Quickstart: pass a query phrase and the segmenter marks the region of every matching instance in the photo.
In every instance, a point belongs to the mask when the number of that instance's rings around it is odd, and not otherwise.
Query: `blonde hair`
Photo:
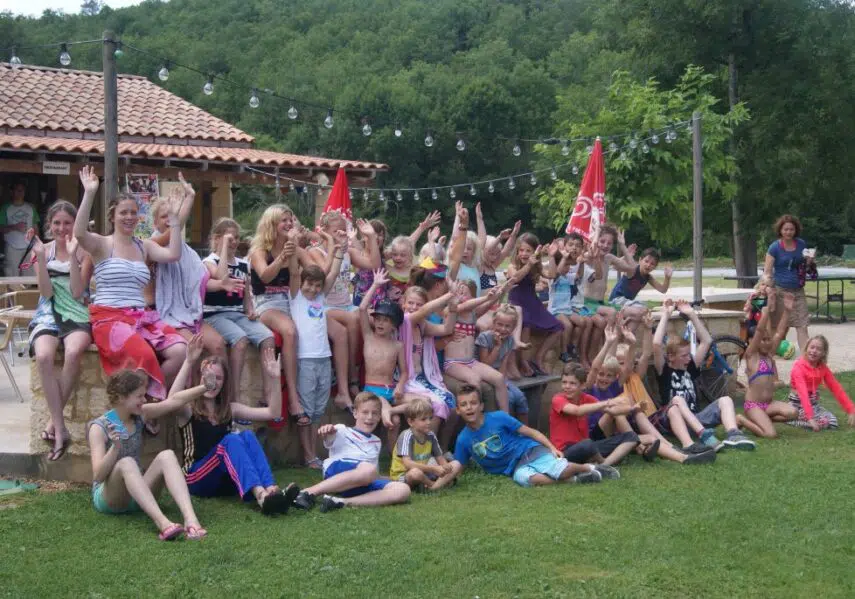
[[[407,288],[403,295],[403,299],[410,295],[416,295],[423,299],[427,303],[429,300],[427,292],[424,288],[419,286],[414,285]]]
[[[58,199],[48,209],[45,220],[44,229],[44,239],[53,239],[50,228],[51,228],[51,222],[58,212],[64,212],[74,220],[77,215],[77,210],[75,206],[66,200]]]
[[[494,320],[501,316],[506,316],[512,318],[514,322],[514,328],[516,325],[519,317],[518,313],[516,309],[510,305],[504,304],[499,307],[496,311],[494,315]]]
[[[679,337],[669,339],[665,347],[667,357],[673,356],[676,352],[685,347],[688,347],[690,344],[688,340]]]
[[[251,254],[258,250],[267,252],[272,249],[276,239],[277,233],[277,226],[284,217],[289,214],[293,216],[293,212],[286,204],[275,204],[268,207],[262,214],[256,227],[256,231],[251,243],[249,253]]]
[[[330,223],[336,220],[342,220],[346,226],[347,222],[346,219],[340,210],[331,210],[323,213],[320,217],[319,222],[319,226],[324,229],[328,227]]]
[[[412,266],[413,259],[415,256],[415,248],[411,239],[406,236],[395,236],[386,248],[386,253],[393,251],[394,248],[403,248],[408,251],[410,258],[410,266]]]
[[[414,420],[423,417],[431,417],[434,415],[434,411],[430,401],[423,397],[417,397],[407,404],[405,413],[407,420]]]
[[[375,394],[370,392],[361,392],[354,397],[353,405],[354,411],[358,410],[363,404],[375,402],[378,406],[382,406],[382,402],[380,398]]]
[[[474,251],[472,255],[471,264],[469,265],[477,269],[480,268],[482,261],[482,248],[477,233],[473,231],[467,231],[465,244],[466,242],[467,246],[470,242],[474,244]],[[465,252],[465,245],[464,250]]]
[[[610,373],[619,372],[621,367],[619,361],[614,355],[610,355],[603,361],[602,369]]]
[[[220,217],[213,225],[210,233],[209,242],[210,250],[215,254],[219,248],[217,247],[218,242],[228,229],[237,229],[237,237],[240,237],[241,228],[238,222],[228,217]]]
[[[805,351],[813,341],[817,341],[822,346],[823,354],[818,363],[825,365],[826,364],[829,351],[829,343],[827,339],[824,335],[815,335],[809,339],[805,346]]]
[[[768,275],[764,274],[759,277],[757,282],[754,287],[754,291],[759,291],[761,285],[765,285],[769,288],[775,289],[775,283],[773,278]]]

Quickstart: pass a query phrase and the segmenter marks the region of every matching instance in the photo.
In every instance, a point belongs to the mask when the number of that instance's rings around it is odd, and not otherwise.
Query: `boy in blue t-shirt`
[[[599,482],[604,478],[620,478],[617,470],[609,466],[571,463],[566,460],[558,449],[540,432],[523,424],[503,411],[484,413],[479,390],[471,385],[463,385],[457,396],[457,414],[463,419],[465,426],[458,436],[455,447],[455,459],[465,467],[472,458],[489,474],[510,476],[521,486],[526,487],[564,482],[575,482],[582,483]]]

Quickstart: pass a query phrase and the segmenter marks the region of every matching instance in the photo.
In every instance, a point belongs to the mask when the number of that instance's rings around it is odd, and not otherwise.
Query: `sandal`
[[[290,416],[291,421],[299,427],[306,427],[311,425],[311,420],[304,412],[299,414],[295,414]]]
[[[62,458],[65,454],[71,443],[70,437],[64,439],[62,444],[59,449],[53,449],[49,452],[47,457],[48,461],[55,462]]]
[[[540,368],[538,364],[533,360],[529,360],[528,364],[532,371],[534,376],[545,376],[548,374],[544,370]]]
[[[317,456],[306,462],[306,466],[311,469],[318,470],[323,470],[323,462]]]
[[[54,433],[50,432],[46,429],[40,432],[39,438],[46,442],[52,443],[55,441],[55,437]]]
[[[164,541],[169,541],[176,540],[184,533],[184,529],[181,525],[177,524],[172,524],[164,530],[160,532],[158,536],[159,540]]]
[[[659,439],[657,439],[652,443],[643,451],[642,456],[645,461],[650,462],[654,461],[658,455],[658,451],[661,443]]]
[[[360,384],[359,380],[351,380],[349,383],[349,391],[351,396],[356,396],[361,391]]]
[[[191,525],[184,528],[186,540],[201,540],[207,536],[207,530],[199,526]]]

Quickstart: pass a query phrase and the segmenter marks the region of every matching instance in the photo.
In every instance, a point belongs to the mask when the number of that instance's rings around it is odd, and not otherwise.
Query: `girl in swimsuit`
[[[472,280],[459,283],[457,292],[458,304],[458,318],[455,326],[452,340],[445,349],[444,373],[460,381],[478,388],[483,380],[494,387],[498,405],[501,410],[509,412],[508,390],[502,373],[488,365],[477,360],[475,356],[476,319],[501,297],[505,290],[505,286],[494,287],[480,298],[475,297],[476,287]]]
[[[781,318],[777,330],[772,333],[768,307],[764,307],[754,335],[751,340],[745,354],[748,386],[743,407],[744,415],[737,415],[737,423],[759,436],[772,439],[778,436],[773,422],[785,422],[795,419],[798,415],[798,411],[788,403],[772,400],[778,381],[774,357],[775,350],[787,333],[787,317]],[[793,306],[793,296],[787,293],[784,297],[785,316]]]

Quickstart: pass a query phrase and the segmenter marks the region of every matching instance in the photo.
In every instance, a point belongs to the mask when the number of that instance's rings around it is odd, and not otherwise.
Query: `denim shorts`
[[[258,320],[250,320],[245,313],[236,311],[224,311],[205,315],[204,320],[220,334],[229,346],[233,346],[243,338],[249,338],[250,342],[258,348],[266,339],[273,339],[273,333],[263,324]]]
[[[273,293],[255,296],[255,310],[260,315],[266,311],[271,309],[278,310],[290,316],[290,305],[291,299],[289,293]]]
[[[520,414],[528,414],[529,410],[528,401],[525,393],[510,381],[506,381],[507,391],[508,389],[509,408],[511,413]]]
[[[518,466],[513,473],[513,480],[522,487],[531,487],[532,485],[530,481],[531,477],[537,474],[542,474],[554,480],[558,480],[569,464],[568,460],[561,458],[556,458],[551,452],[547,452],[522,466]]]
[[[719,399],[707,405],[703,410],[695,414],[700,423],[706,428],[711,429],[721,424],[721,413],[719,405]]]

